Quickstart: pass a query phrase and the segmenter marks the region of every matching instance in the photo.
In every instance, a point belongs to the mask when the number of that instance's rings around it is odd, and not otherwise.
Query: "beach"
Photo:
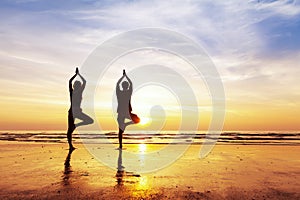
[[[155,172],[142,174],[126,171],[126,165],[123,172],[118,172],[118,158],[111,158],[116,160],[116,168],[112,169],[97,161],[86,149],[83,144],[76,144],[77,149],[70,154],[65,143],[42,143],[7,141],[0,141],[1,148],[0,159],[1,170],[0,199],[300,199],[300,158],[299,154],[300,146],[296,145],[223,145],[217,144],[211,153],[204,159],[198,159],[200,145],[191,145],[184,155],[172,164]],[[152,144],[146,144],[149,149],[160,149],[162,145]],[[137,144],[127,144],[127,151],[137,148]],[[103,149],[107,144],[99,144]]]

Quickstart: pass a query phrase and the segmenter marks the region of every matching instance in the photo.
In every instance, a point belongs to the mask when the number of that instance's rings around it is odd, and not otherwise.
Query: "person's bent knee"
[[[91,118],[87,120],[88,125],[89,124],[93,124],[94,122],[95,121]]]

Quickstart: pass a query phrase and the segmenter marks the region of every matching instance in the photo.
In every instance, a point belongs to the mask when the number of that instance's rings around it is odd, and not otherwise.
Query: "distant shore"
[[[1,168],[0,199],[300,199],[300,159],[299,155],[300,145],[216,145],[212,152],[204,159],[198,159],[199,145],[192,145],[183,156],[171,165],[156,172],[145,174],[139,174],[135,172],[128,172],[125,165],[122,173],[117,171],[117,156],[115,169],[108,168],[94,158],[85,148],[82,144],[76,144],[77,149],[70,156],[67,164],[68,156],[67,144],[57,143],[41,143],[6,141],[0,141],[0,164]],[[148,149],[155,149],[162,148],[162,145],[147,144]],[[136,144],[126,144],[128,150],[137,148]],[[100,146],[105,148],[105,143]]]

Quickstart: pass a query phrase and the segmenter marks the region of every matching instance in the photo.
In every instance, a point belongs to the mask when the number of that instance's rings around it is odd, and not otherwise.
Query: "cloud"
[[[291,17],[296,16],[300,14],[300,6],[297,2],[297,1],[286,0],[282,0],[280,1],[270,1],[272,2],[266,1],[257,1],[260,2],[256,4],[256,8],[258,11],[262,11],[267,13],[269,16],[272,15],[277,15],[277,14],[284,17]],[[256,1],[251,1],[254,2]]]
[[[230,1],[166,1],[152,0],[154,1],[130,1],[122,2],[114,1],[106,2],[86,1],[82,2],[62,3],[57,2],[49,3],[50,1],[24,2],[23,5],[38,5],[36,10],[12,9],[11,13],[5,12],[2,16],[5,20],[0,23],[2,28],[0,28],[3,36],[13,35],[12,40],[29,40],[28,42],[36,43],[42,40],[45,46],[58,46],[62,44],[64,50],[70,46],[74,49],[79,49],[90,50],[106,39],[121,32],[143,27],[160,27],[178,31],[192,38],[204,46],[210,55],[235,54],[258,54],[269,41],[261,37],[261,30],[263,26],[257,26],[258,23],[262,23],[265,19],[275,16],[286,14],[293,17],[299,13],[300,7],[287,1],[278,1],[269,3],[264,1],[252,1],[248,2]]]
[[[271,58],[266,57],[258,59],[259,58],[249,58],[243,61],[243,57],[219,57],[214,59],[215,62],[220,72],[225,88],[227,101],[232,104],[233,102],[243,104],[263,105],[284,106],[292,106],[296,109],[299,105],[299,103],[289,104],[292,102],[299,102],[300,95],[299,88],[300,82],[299,80],[300,70],[297,66],[300,59],[300,51],[299,51],[285,57]]]
[[[254,29],[250,26],[253,22],[251,12],[249,15],[249,5],[244,3],[237,4],[235,3],[228,3],[204,1],[199,2],[195,1],[191,1],[180,3],[177,1],[135,1],[124,3],[116,3],[112,5],[99,8],[69,11],[67,15],[81,24],[85,24],[88,28],[93,23],[93,28],[86,29],[91,33],[89,29],[99,30],[114,30],[119,32],[134,29],[141,27],[159,27],[172,29],[188,35],[204,45],[212,53],[236,52],[245,49],[249,50],[259,47],[262,43]]]

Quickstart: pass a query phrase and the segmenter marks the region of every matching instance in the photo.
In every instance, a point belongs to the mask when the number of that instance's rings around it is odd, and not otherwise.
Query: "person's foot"
[[[135,124],[135,122],[134,121],[130,121],[126,123],[125,122],[125,127],[126,127],[130,125]]]
[[[74,146],[70,146],[69,149],[69,151],[72,151],[76,149]]]
[[[125,150],[127,149],[123,147],[120,147],[116,148],[116,150]]]

